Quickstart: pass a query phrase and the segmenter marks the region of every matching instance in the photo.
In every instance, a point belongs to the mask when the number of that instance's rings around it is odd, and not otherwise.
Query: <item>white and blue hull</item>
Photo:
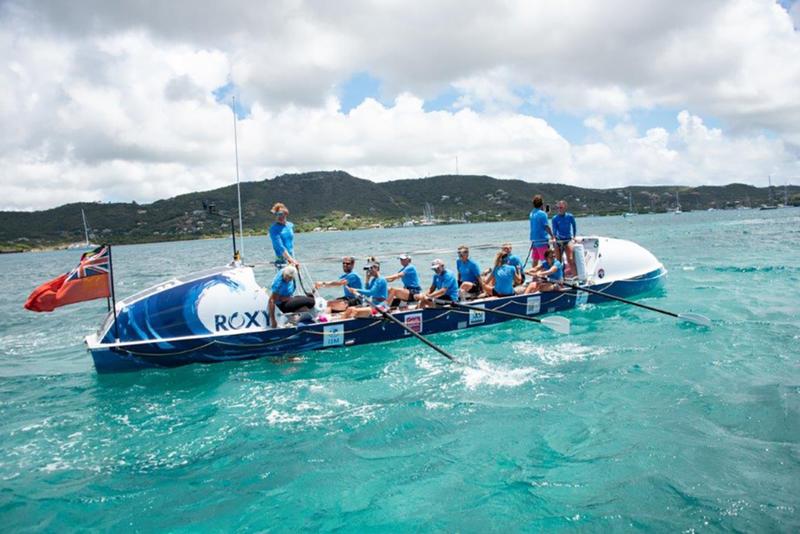
[[[256,283],[252,268],[244,266],[231,266],[164,283],[117,304],[117,334],[110,314],[98,334],[87,337],[86,341],[98,372],[117,372],[151,368],[167,368],[196,363],[211,363],[269,357],[404,339],[411,335],[402,328],[380,316],[268,328],[266,308],[268,294]],[[634,243],[606,238],[585,238],[588,275],[585,287],[625,299],[653,291],[663,283],[666,271],[654,256]],[[513,319],[501,315],[447,307],[401,311],[392,314],[407,326],[425,335],[491,325]],[[582,291],[567,290],[474,301],[469,304],[530,316],[569,310],[586,303],[602,303],[609,299]]]

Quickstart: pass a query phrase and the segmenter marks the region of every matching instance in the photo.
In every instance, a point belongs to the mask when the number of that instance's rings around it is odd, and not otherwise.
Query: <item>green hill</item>
[[[449,175],[378,183],[354,177],[342,171],[282,175],[270,180],[241,183],[245,232],[263,232],[273,219],[268,209],[277,201],[285,202],[291,212],[291,218],[300,230],[335,228],[342,229],[395,224],[421,217],[428,202],[436,218],[443,220],[483,221],[526,218],[533,194],[543,194],[548,204],[563,198],[569,202],[571,211],[577,215],[621,213],[628,210],[628,192],[632,197],[635,212],[661,212],[674,208],[677,190],[683,210],[756,206],[769,202],[769,189],[740,184],[717,187],[639,186],[611,189],[590,189],[558,184],[537,184],[516,180],[501,180],[486,176]],[[85,209],[94,242],[129,243],[191,239],[223,235],[229,231],[228,219],[210,214],[203,206],[213,205],[218,214],[236,216],[236,189],[234,185],[214,190],[187,194],[147,204],[127,203],[75,203],[37,212],[0,212],[0,248],[12,251],[83,241],[81,209]],[[800,187],[791,186],[788,193],[794,203],[800,205]],[[782,198],[782,188],[774,188],[775,199]]]

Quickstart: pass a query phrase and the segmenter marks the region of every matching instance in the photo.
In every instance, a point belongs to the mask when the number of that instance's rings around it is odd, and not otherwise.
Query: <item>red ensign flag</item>
[[[71,271],[43,284],[34,290],[28,298],[24,305],[26,309],[37,312],[52,311],[57,307],[98,298],[110,296],[109,271],[109,249],[106,244],[92,251],[83,254],[78,266]]]

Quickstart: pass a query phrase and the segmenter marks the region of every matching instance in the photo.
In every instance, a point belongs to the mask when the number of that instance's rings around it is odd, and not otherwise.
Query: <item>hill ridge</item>
[[[635,212],[661,212],[674,208],[677,190],[683,210],[732,208],[749,205],[756,207],[769,201],[769,189],[736,183],[723,186],[631,186],[601,189],[551,183],[531,183],[513,179],[499,179],[485,175],[443,175],[376,182],[356,177],[343,170],[282,174],[270,179],[241,183],[245,232],[263,232],[273,219],[268,210],[275,201],[285,202],[291,212],[291,217],[300,231],[331,228],[346,229],[379,225],[397,225],[412,218],[421,218],[427,202],[437,218],[447,220],[488,221],[527,218],[532,196],[541,193],[550,205],[563,198],[569,202],[571,212],[577,215],[598,214],[616,214],[628,211],[628,192],[632,197]],[[122,244],[199,238],[226,235],[230,223],[203,210],[212,203],[220,214],[237,216],[235,184],[216,189],[189,193],[145,204],[120,202],[111,203],[79,202],[34,212],[0,211],[0,249],[16,250],[63,245],[84,240],[80,209],[86,211],[94,240]],[[800,186],[789,186],[789,195],[794,204],[800,205]],[[782,187],[772,190],[775,198],[783,198]]]

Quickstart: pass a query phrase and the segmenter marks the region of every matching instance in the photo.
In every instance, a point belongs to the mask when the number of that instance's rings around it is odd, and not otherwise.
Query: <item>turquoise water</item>
[[[82,345],[82,337],[98,327],[106,306],[100,300],[37,315],[21,309],[34,286],[76,265],[76,251],[0,256],[0,524],[3,531],[61,530],[210,531],[228,530],[461,531],[798,531],[800,527],[800,209],[578,219],[580,232],[632,239],[654,252],[670,271],[665,291],[641,301],[675,311],[695,311],[714,319],[709,331],[622,304],[591,306],[564,314],[572,320],[573,333],[567,337],[522,321],[435,336],[434,340],[469,364],[457,366],[413,340],[307,354],[278,361],[263,360],[98,377]],[[341,253],[389,255],[412,250],[419,266],[439,255],[452,264],[457,244],[487,245],[511,239],[525,252],[526,222],[298,235],[296,246],[319,280],[335,277]],[[168,277],[227,262],[229,242],[216,240],[117,247],[114,251],[118,296],[123,297]],[[265,238],[247,240],[246,258],[255,262],[269,257]],[[473,255],[487,266],[493,249],[476,247]],[[258,275],[265,284],[272,272],[265,269]]]

